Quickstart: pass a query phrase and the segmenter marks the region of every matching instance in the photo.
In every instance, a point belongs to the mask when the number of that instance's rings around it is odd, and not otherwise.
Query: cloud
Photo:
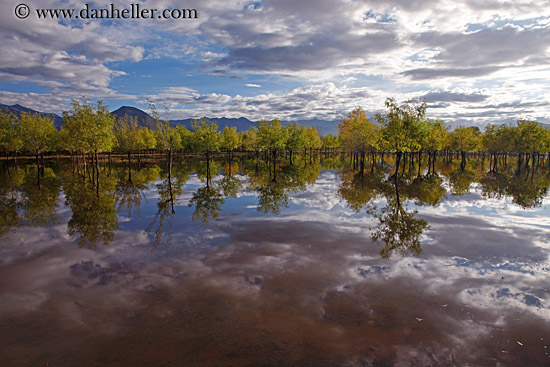
[[[153,100],[160,101],[169,105],[170,106],[193,105],[209,105],[213,106],[222,105],[229,102],[231,98],[229,95],[213,93],[202,94],[191,88],[181,86],[179,87],[170,87],[166,88],[161,92],[151,97]]]
[[[147,95],[169,103],[175,113],[182,116],[226,115],[235,117],[300,119],[305,118],[336,119],[358,105],[371,112],[383,109],[383,99],[390,96],[402,100],[424,96],[435,107],[432,115],[469,122],[478,122],[472,114],[486,113],[481,123],[492,122],[499,114],[474,111],[484,106],[510,105],[506,119],[521,115],[521,106],[528,106],[550,93],[546,80],[550,77],[548,42],[550,34],[550,20],[539,11],[547,6],[546,1],[536,0],[478,2],[474,1],[428,0],[419,1],[391,0],[383,2],[371,0],[267,0],[259,1],[237,0],[188,1],[184,6],[198,9],[199,18],[195,20],[58,21],[31,18],[20,20],[13,15],[14,0],[0,5],[0,36],[3,40],[3,51],[0,55],[0,82],[10,86],[30,84],[39,86],[26,91],[15,87],[1,94],[10,100],[34,108],[52,103],[46,110],[60,110],[64,106],[58,95],[70,99],[84,95],[91,98],[141,100]],[[179,2],[150,0],[145,3],[148,8],[181,8]],[[262,94],[244,97],[238,94],[243,85],[250,88],[263,87]],[[532,106],[532,114],[543,119],[550,118],[544,106]],[[30,8],[59,6],[58,2],[39,2],[30,0]],[[82,3],[72,0],[63,2],[63,7],[82,8]],[[144,69],[155,83],[142,81]],[[110,1],[98,0],[95,5],[109,7]],[[216,92],[204,89],[217,82]],[[243,80],[258,81],[244,84]]]
[[[168,88],[154,96],[154,100],[163,101],[175,106],[171,111],[171,118],[193,118],[207,116],[246,117],[251,120],[271,119],[296,120],[315,118],[326,120],[338,120],[358,105],[366,106],[373,109],[383,105],[384,95],[376,95],[368,88],[363,87],[357,88],[342,86],[337,86],[333,83],[323,83],[296,88],[282,92],[273,92],[263,93],[251,96],[210,94],[201,94],[194,90],[184,87],[178,87]],[[186,108],[179,108],[176,106],[186,104]]]
[[[429,103],[432,102],[480,102],[485,101],[488,97],[487,95],[479,94],[471,94],[461,93],[442,91],[435,91],[426,94],[419,98]]]
[[[110,87],[112,78],[126,74],[122,71],[110,68],[107,64],[112,62],[128,60],[132,62],[140,61],[143,56],[143,47],[128,45],[109,35],[109,28],[101,27],[95,23],[86,23],[78,27],[59,23],[53,20],[39,19],[31,16],[24,20],[17,19],[13,14],[14,4],[3,3],[0,8],[3,14],[0,29],[0,36],[3,40],[3,51],[0,55],[0,80],[5,81],[31,82],[51,89],[54,94],[63,90],[70,90],[76,95],[88,95],[103,96],[116,94]],[[31,10],[48,4],[30,2]]]

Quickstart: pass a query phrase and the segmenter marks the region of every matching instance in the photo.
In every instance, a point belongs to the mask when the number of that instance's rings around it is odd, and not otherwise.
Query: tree
[[[427,120],[427,130],[425,135],[421,137],[422,141],[421,148],[429,152],[429,156],[430,158],[428,168],[428,175],[430,171],[435,174],[435,164],[437,152],[445,148],[449,137],[448,127],[440,120]]]
[[[546,150],[546,139],[547,135],[545,129],[535,121],[523,120],[517,120],[517,135],[515,151],[520,154],[520,162],[525,154],[527,157],[525,165],[528,166],[531,157],[533,160],[533,167],[535,164],[534,160],[535,160],[539,153]]]
[[[287,137],[286,144],[286,150],[288,150],[290,154],[290,164],[293,164],[293,153],[299,151],[306,149],[308,137],[307,136],[307,131],[306,127],[302,125],[297,122],[286,125],[285,128]]]
[[[240,139],[243,149],[248,151],[252,150],[257,151],[259,148],[258,143],[257,132],[257,128],[253,126],[248,130],[240,133]]]
[[[359,107],[349,113],[347,117],[343,118],[338,125],[339,134],[343,147],[360,155],[360,160],[361,172],[364,172],[365,156],[367,152],[376,153],[380,146],[380,127],[367,119],[364,111]]]
[[[287,138],[287,132],[282,126],[280,120],[264,121],[257,121],[258,126],[258,130],[257,134],[260,145],[263,149],[273,152],[283,150],[285,146]]]
[[[263,149],[267,150],[272,158],[273,166],[273,180],[276,181],[276,165],[278,152],[284,149],[287,139],[287,130],[283,128],[279,120],[266,121],[257,121],[258,127],[257,135],[259,144]]]
[[[198,151],[204,153],[207,161],[207,187],[209,186],[210,174],[210,154],[213,152],[219,151],[221,143],[221,137],[217,123],[204,118],[200,120],[192,120],[191,123],[193,130],[193,139],[194,145]]]
[[[116,147],[122,152],[127,153],[128,159],[129,166],[131,162],[131,153],[132,153],[140,149],[145,145],[142,140],[143,136],[138,125],[137,118],[126,115],[123,118],[116,121],[115,127]]]
[[[507,137],[503,133],[506,125],[487,125],[483,133],[480,138],[480,145],[483,150],[491,154],[491,165],[490,172],[497,172],[497,154],[500,152],[505,152],[505,144],[504,139]]]
[[[321,136],[322,148],[326,151],[331,150],[331,151],[340,146],[340,139],[338,135],[328,134],[322,137]]]
[[[461,153],[461,170],[463,171],[465,167],[466,163],[466,153],[475,151],[478,149],[480,142],[480,132],[478,127],[470,126],[471,127],[459,126],[451,133],[451,145],[452,149]]]
[[[225,126],[221,135],[220,147],[227,151],[230,157],[232,157],[233,151],[240,146],[240,136],[237,132],[237,128],[233,127]]]
[[[156,140],[156,136],[154,132],[154,131],[147,127],[143,127],[139,129],[140,138],[139,141],[139,149],[142,150],[146,150],[153,149],[157,146]]]
[[[385,114],[379,113],[375,114],[375,118],[383,127],[383,138],[393,152],[397,153],[396,169],[395,174],[397,175],[400,163],[402,153],[412,151],[417,145],[420,123],[424,117],[426,110],[426,102],[414,103],[411,101],[406,101],[403,105],[399,106],[393,98],[388,98],[385,103],[386,107],[389,111]]]
[[[177,130],[173,128],[168,120],[168,108],[165,104],[165,119],[161,120],[157,109],[153,101],[149,99],[147,99],[148,104],[151,112],[151,116],[154,122],[156,128],[155,132],[156,144],[157,149],[167,152],[168,163],[169,167],[169,175],[171,175],[173,150],[180,145],[180,136]]]
[[[40,171],[40,163],[39,156],[41,154],[45,151],[53,150],[57,132],[53,124],[53,119],[39,114],[35,114],[33,115],[23,112],[20,117],[19,126],[19,134],[21,138],[23,147],[25,149],[33,152],[36,158],[37,170]],[[39,172],[37,179],[38,185],[40,182],[40,172]]]
[[[98,153],[103,152],[110,151],[113,147],[116,141],[114,130],[115,119],[108,110],[106,105],[102,101],[98,101],[95,106],[84,99],[81,101],[73,99],[71,111],[63,111],[62,143],[64,148],[83,154],[84,162],[84,169],[86,172],[86,162],[85,155],[91,153],[95,155],[97,175],[99,179],[99,172]]]
[[[314,149],[319,149],[321,146],[321,140],[318,134],[317,129],[312,127],[308,127],[306,131],[306,148],[308,148],[310,152],[310,164],[312,160],[312,154]]]
[[[22,149],[23,143],[19,134],[18,133],[19,120],[13,114],[6,110],[7,111],[0,111],[0,150],[6,153],[14,152],[16,157],[18,152]]]
[[[179,136],[179,140],[180,142],[179,147],[184,150],[192,150],[193,148],[193,133],[186,127],[182,125],[179,125],[175,127],[176,131]]]

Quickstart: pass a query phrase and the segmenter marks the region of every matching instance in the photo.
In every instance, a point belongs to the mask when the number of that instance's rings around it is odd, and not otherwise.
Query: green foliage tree
[[[225,126],[221,135],[220,146],[221,148],[225,149],[228,153],[231,158],[232,155],[234,150],[235,150],[241,145],[240,136],[237,132],[237,128],[233,127]]]
[[[395,99],[389,97],[385,103],[386,107],[389,111],[385,114],[379,113],[375,114],[375,118],[383,127],[383,138],[390,149],[397,154],[396,167],[395,175],[397,175],[400,163],[402,153],[413,151],[418,145],[419,130],[426,111],[426,102],[415,103],[408,101],[401,106],[396,103]]]
[[[447,143],[449,139],[449,133],[448,128],[443,121],[439,120],[426,120],[427,127],[426,132],[421,138],[421,148],[429,152],[430,160],[428,166],[428,173],[435,173],[435,164],[437,152],[445,148]]]
[[[99,164],[97,158],[97,154],[101,152],[111,151],[116,141],[114,130],[115,119],[108,110],[106,105],[102,101],[98,101],[95,106],[85,99],[81,100],[73,100],[71,110],[63,112],[62,140],[63,147],[69,150],[78,152],[84,155],[84,167],[86,171],[86,165],[85,154],[94,153],[96,160],[96,170],[99,175]]]
[[[548,135],[546,130],[541,125],[534,121],[524,120],[518,120],[516,130],[515,150],[520,156],[520,162],[517,164],[520,165],[524,156],[528,156],[524,163],[528,167],[531,157],[533,161],[533,167],[535,164],[535,159],[538,158],[539,153],[547,150],[548,143],[547,141]]]
[[[20,134],[18,134],[19,126],[19,119],[11,113],[7,111],[0,111],[0,150],[6,153],[14,152],[17,157],[17,153],[22,149],[23,145]]]
[[[18,132],[23,145],[23,149],[33,152],[36,158],[37,168],[40,171],[40,164],[39,155],[46,151],[53,151],[57,136],[57,131],[54,126],[52,118],[37,114],[33,114],[33,115],[23,112],[20,117]],[[40,173],[37,177],[37,182],[40,183]]]
[[[131,161],[131,153],[143,148],[145,145],[141,131],[138,124],[137,117],[133,117],[126,115],[121,119],[118,119],[115,124],[115,130],[116,146],[118,150],[127,154],[128,158],[129,165]]]
[[[193,145],[193,133],[186,127],[182,125],[178,125],[175,129],[179,136],[179,140],[180,142],[179,147],[184,150],[186,151],[193,150],[194,146]]]
[[[342,146],[346,149],[354,152],[360,155],[360,159],[361,171],[364,172],[365,154],[369,152],[374,153],[378,151],[380,147],[381,132],[379,126],[368,120],[364,111],[359,107],[349,113],[347,117],[343,118],[338,125],[339,136],[340,136]]]
[[[203,152],[205,155],[207,163],[207,186],[209,186],[210,176],[211,178],[210,169],[210,154],[213,152],[219,151],[221,144],[221,135],[218,129],[217,123],[204,118],[200,120],[193,120],[191,123],[193,130],[193,137],[194,145],[199,152]]]
[[[264,149],[272,152],[276,152],[284,149],[286,144],[287,136],[287,130],[282,126],[280,121],[276,120],[268,121],[263,120],[257,122],[258,126],[258,130],[257,134],[260,146]]]
[[[147,99],[154,125],[156,129],[155,131],[156,145],[157,149],[167,152],[169,171],[170,174],[172,167],[173,150],[178,148],[181,145],[180,136],[176,128],[172,127],[168,119],[168,109],[165,104],[165,110],[166,118],[162,121],[155,104],[151,99]]]
[[[285,149],[289,152],[290,156],[290,164],[293,164],[293,153],[306,149],[308,141],[307,128],[297,122],[286,125],[284,128],[287,136]]]
[[[313,154],[313,150],[317,150],[317,149],[321,148],[322,144],[321,140],[318,134],[317,129],[312,127],[308,127],[306,131],[306,146],[309,150],[310,152],[310,162],[311,164]]]
[[[458,126],[451,134],[451,145],[452,149],[461,153],[461,170],[464,170],[466,165],[466,153],[471,152],[477,151],[480,143],[480,139],[481,135],[478,127],[472,126],[467,127],[463,126]]]
[[[322,137],[321,136],[322,148],[326,151],[332,151],[340,146],[341,143],[338,135],[328,134]]]
[[[273,163],[273,180],[276,181],[276,173],[277,155],[279,151],[284,150],[287,139],[287,130],[282,126],[280,120],[264,121],[257,121],[258,129],[257,135],[259,144],[261,148],[269,152]]]
[[[242,146],[243,149],[247,151],[253,151],[257,152],[259,149],[258,139],[257,134],[257,128],[253,126],[250,129],[240,133],[241,136],[240,139]]]

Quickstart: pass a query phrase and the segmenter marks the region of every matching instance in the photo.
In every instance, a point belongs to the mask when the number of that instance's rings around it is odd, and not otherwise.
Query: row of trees
[[[403,154],[421,160],[425,152],[429,158],[428,170],[433,169],[438,151],[457,152],[462,158],[462,168],[466,163],[466,153],[481,151],[489,153],[492,158],[492,170],[496,170],[499,156],[505,160],[509,153],[516,153],[527,166],[532,161],[540,162],[541,153],[550,152],[550,131],[533,121],[520,120],[516,124],[488,125],[483,133],[476,127],[459,126],[452,133],[442,121],[425,119],[426,104],[409,102],[400,105],[394,99],[388,98],[385,103],[387,112],[375,114],[375,122],[368,120],[365,113],[360,107],[352,111],[338,125],[339,136],[328,135],[320,138],[316,129],[296,123],[283,125],[278,120],[257,122],[257,126],[238,133],[235,127],[225,127],[221,132],[216,123],[203,118],[192,122],[192,131],[183,126],[173,126],[167,121],[160,118],[154,103],[149,102],[154,126],[141,126],[137,119],[127,116],[117,120],[109,113],[105,104],[101,102],[93,104],[85,100],[73,100],[71,111],[63,112],[63,123],[60,131],[55,130],[51,117],[22,113],[19,118],[6,112],[0,113],[0,149],[7,153],[32,152],[39,166],[39,158],[45,151],[69,151],[86,170],[86,157],[91,156],[94,169],[98,167],[98,154],[104,152],[118,152],[127,154],[129,161],[133,153],[155,150],[166,152],[171,165],[173,151],[184,151],[204,154],[208,162],[213,152],[226,151],[230,157],[235,150],[264,152],[266,159],[272,162],[274,168],[283,151],[288,156],[291,165],[296,152],[309,152],[310,161],[316,149],[332,150],[336,148],[352,152],[363,169],[367,155],[371,154],[374,162],[375,154],[387,152],[396,153],[396,172],[398,172]]]
[[[344,117],[338,127],[342,149],[355,152],[363,169],[366,154],[374,154],[382,152],[396,153],[396,174],[398,170],[402,155],[416,153],[419,160],[426,151],[430,160],[430,166],[433,172],[437,152],[441,151],[458,153],[461,157],[461,165],[464,170],[467,153],[482,151],[491,154],[493,164],[490,170],[497,170],[497,157],[501,157],[505,160],[509,153],[516,153],[527,166],[530,160],[539,160],[541,155],[550,152],[550,131],[534,121],[520,120],[516,124],[488,125],[483,132],[476,126],[460,126],[452,131],[440,120],[425,119],[426,106],[424,102],[417,103],[409,102],[400,105],[390,98],[386,101],[387,112],[375,114],[375,122],[368,120],[362,108],[357,108]]]
[[[6,153],[32,152],[38,158],[43,152],[66,151],[75,154],[85,154],[92,155],[92,159],[102,152],[120,152],[128,154],[152,150],[166,151],[169,155],[175,150],[204,153],[207,157],[212,153],[222,150],[230,153],[239,149],[251,151],[267,151],[274,154],[283,150],[293,152],[318,149],[322,147],[325,140],[327,148],[335,148],[338,140],[333,136],[321,139],[314,128],[306,127],[296,123],[284,126],[278,120],[258,122],[258,128],[254,127],[244,132],[237,132],[236,127],[226,127],[220,132],[217,123],[204,118],[192,122],[192,131],[183,126],[173,126],[167,121],[161,119],[154,104],[150,103],[154,123],[150,126],[140,125],[135,117],[126,116],[117,120],[108,111],[104,103],[91,104],[86,100],[73,100],[72,110],[63,112],[63,123],[59,132],[55,129],[52,118],[44,115],[22,113],[19,118],[7,112],[0,113],[0,149]]]

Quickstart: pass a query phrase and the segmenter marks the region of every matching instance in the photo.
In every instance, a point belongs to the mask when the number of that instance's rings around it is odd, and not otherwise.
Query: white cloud
[[[527,116],[550,122],[550,114],[545,104],[534,104],[550,97],[548,56],[549,18],[540,14],[547,4],[540,0],[478,2],[474,1],[428,0],[411,2],[402,0],[379,1],[339,0],[276,1],[218,0],[203,2],[194,0],[186,2],[185,7],[198,9],[199,17],[195,20],[132,20],[108,22],[93,21],[60,23],[31,17],[22,21],[13,16],[14,1],[1,4],[0,36],[3,40],[3,51],[0,57],[0,81],[36,83],[47,90],[38,99],[57,105],[47,110],[59,110],[60,102],[53,95],[76,97],[83,95],[100,98],[126,98],[139,100],[145,95],[161,98],[182,117],[223,115],[235,117],[262,118],[337,118],[359,104],[371,113],[382,108],[385,97],[392,96],[399,100],[424,96],[436,103],[432,116],[465,123],[504,122]],[[168,59],[196,62],[200,73],[225,80],[229,77],[245,79],[251,74],[276,80],[292,80],[303,87],[283,89],[245,97],[232,92],[230,87],[216,93],[197,92],[197,82],[186,89],[160,82],[161,93],[145,89],[136,90],[134,98],[117,90],[113,81],[122,75],[132,81],[135,75],[126,75],[125,64]],[[181,8],[180,2],[150,0],[143,3],[144,8]],[[47,102],[32,102],[26,93],[10,95],[10,100],[35,108]],[[80,8],[82,3],[67,0],[62,6]],[[40,2],[40,7],[61,6],[56,2]],[[108,7],[110,1],[100,0],[95,5]],[[246,87],[257,88],[261,84],[245,83]],[[39,6],[37,1],[30,1],[31,8]],[[127,3],[115,2],[118,7],[127,7]]]

